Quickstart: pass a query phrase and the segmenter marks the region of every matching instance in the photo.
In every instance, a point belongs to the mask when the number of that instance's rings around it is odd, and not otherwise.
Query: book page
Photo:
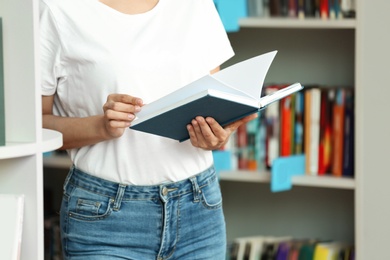
[[[139,119],[143,120],[145,117],[149,117],[159,111],[165,110],[180,101],[210,89],[233,94],[238,96],[251,97],[256,100],[259,101],[264,80],[270,66],[277,52],[278,51],[274,51],[251,58],[228,67],[212,75],[207,75],[171,93],[142,107],[141,111],[136,115],[137,117],[135,121],[133,121],[133,125],[137,124]]]
[[[237,63],[222,70],[212,75],[215,78],[234,88],[246,93],[254,98],[259,99],[261,95],[262,89],[266,75],[274,58],[278,51],[272,51]]]
[[[245,93],[237,89],[230,87],[209,75],[203,77],[173,92],[157,100],[143,106],[141,110],[137,115],[138,118],[143,119],[150,116],[157,112],[163,111],[177,104],[181,101],[188,99],[189,97],[196,96],[196,94],[201,93],[208,90],[214,90],[231,94],[239,96],[250,97]],[[136,123],[136,121],[133,122]]]

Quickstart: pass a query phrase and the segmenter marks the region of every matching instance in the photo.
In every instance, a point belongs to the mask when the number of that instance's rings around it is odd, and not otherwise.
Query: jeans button
[[[162,195],[165,196],[168,194],[168,189],[165,187],[163,187],[162,191]]]

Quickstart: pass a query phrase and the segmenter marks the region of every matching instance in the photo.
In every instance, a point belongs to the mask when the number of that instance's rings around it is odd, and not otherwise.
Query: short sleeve
[[[207,15],[202,16],[206,19],[205,22],[205,29],[206,33],[205,38],[207,42],[207,53],[208,65],[210,68],[210,70],[215,68],[219,66],[234,55],[234,52],[227,34],[213,1],[211,0],[206,0],[206,7]]]
[[[61,71],[60,61],[61,51],[61,45],[57,28],[56,27],[55,21],[49,7],[44,3],[46,2],[41,1],[40,6],[40,54],[41,76],[41,87],[42,95],[52,95],[56,92],[57,84],[61,75],[60,71]]]

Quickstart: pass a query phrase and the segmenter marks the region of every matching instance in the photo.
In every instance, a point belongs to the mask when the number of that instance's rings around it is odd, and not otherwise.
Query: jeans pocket
[[[207,209],[218,209],[222,207],[222,196],[219,184],[217,179],[216,179],[207,185],[201,188],[202,194],[202,202],[203,206]]]
[[[68,209],[67,209],[69,217],[70,218],[86,221],[94,221],[101,220],[107,218],[111,214],[114,201],[112,198],[94,193],[90,191],[75,187],[68,199]]]

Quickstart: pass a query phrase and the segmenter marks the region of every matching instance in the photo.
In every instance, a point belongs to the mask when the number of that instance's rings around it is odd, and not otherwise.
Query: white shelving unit
[[[292,184],[295,186],[316,187],[323,188],[355,190],[355,180],[352,178],[337,178],[330,176],[303,176],[294,176],[292,179]],[[220,175],[220,179],[223,181],[243,182],[264,183],[270,183],[271,175],[270,177],[270,172],[238,171],[233,171],[229,172],[222,172]]]
[[[44,255],[43,230],[43,166],[42,153],[59,148],[62,144],[62,134],[49,130],[41,130],[41,100],[39,78],[39,39],[38,26],[39,12],[37,0],[0,0],[0,15],[3,21],[4,82],[5,92],[6,145],[0,147],[0,194],[21,194],[25,195],[21,252],[21,259],[32,260],[42,260]],[[8,238],[4,233],[0,232],[0,248]],[[0,249],[0,259],[9,259],[3,253]]]
[[[268,235],[292,236],[299,238],[318,238],[339,240],[355,243],[355,236],[354,197],[356,186],[356,180],[352,178],[338,178],[330,176],[295,176],[292,180],[293,188],[289,191],[274,194],[270,190],[270,172],[264,172],[233,171],[234,172],[222,172],[220,176],[222,189],[224,197],[224,205],[229,242],[236,237],[261,234]],[[235,57],[229,62],[233,63],[258,54],[277,49],[278,53],[265,79],[266,83],[285,83],[300,82],[304,85],[315,84],[326,86],[355,86],[355,35],[357,27],[357,19],[333,20],[307,19],[303,20],[286,18],[245,18],[240,21],[241,30],[237,33],[231,33],[229,36],[236,53]]]

